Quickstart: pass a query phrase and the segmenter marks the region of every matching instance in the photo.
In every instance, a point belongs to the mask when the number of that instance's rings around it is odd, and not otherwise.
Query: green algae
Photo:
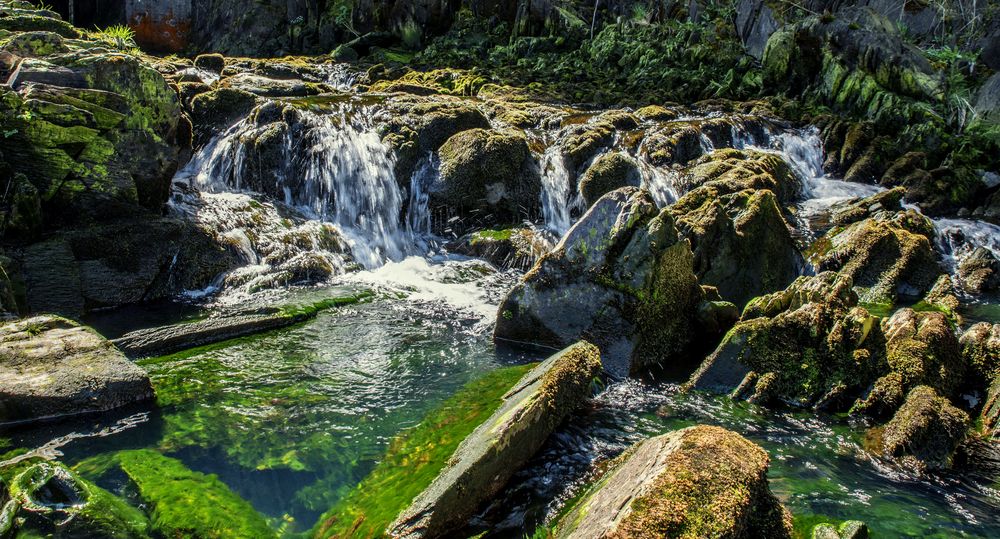
[[[165,537],[189,537],[212,538],[247,537],[261,538],[274,537],[275,533],[264,518],[258,514],[250,504],[235,494],[215,476],[192,471],[179,461],[165,456],[151,449],[122,451],[114,457],[123,472],[131,479],[144,503],[148,505],[154,529]]]
[[[378,537],[414,499],[433,481],[460,443],[501,405],[503,395],[536,364],[529,364],[496,370],[468,384],[426,417],[419,425],[397,437],[390,446],[384,458],[374,470],[321,518],[312,532],[315,537]]]

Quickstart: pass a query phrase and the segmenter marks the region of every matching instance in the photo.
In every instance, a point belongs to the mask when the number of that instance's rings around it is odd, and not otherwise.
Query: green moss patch
[[[381,463],[359,484],[321,518],[314,529],[314,537],[375,537],[383,535],[385,530],[395,519],[434,479],[443,468],[460,443],[501,405],[503,395],[536,364],[529,364],[496,370],[468,384],[429,415],[419,425],[395,438]]]

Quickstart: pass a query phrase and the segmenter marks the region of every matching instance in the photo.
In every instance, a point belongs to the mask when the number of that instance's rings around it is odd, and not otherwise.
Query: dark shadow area
[[[63,19],[72,23],[76,26],[84,29],[103,28],[118,24],[124,24],[126,19],[125,14],[125,0],[52,0],[44,4],[59,13]],[[40,5],[40,2],[33,2]]]

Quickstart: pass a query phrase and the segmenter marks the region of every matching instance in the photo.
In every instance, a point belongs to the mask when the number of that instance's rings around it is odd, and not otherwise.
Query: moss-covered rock
[[[516,268],[524,270],[530,269],[538,259],[552,248],[553,240],[542,231],[531,228],[519,228],[502,230],[482,230],[465,235],[448,248],[458,253],[483,259],[501,268]]]
[[[962,348],[962,355],[967,366],[968,385],[972,387],[985,387],[986,396],[980,415],[984,428],[994,436],[1000,427],[1000,324],[991,324],[983,322],[974,325],[964,332],[959,340]]]
[[[152,526],[144,514],[121,499],[78,476],[57,462],[47,462],[29,459],[0,470],[0,499],[4,502],[0,516],[0,533],[21,537],[87,537],[115,539],[144,539],[152,536]],[[3,484],[4,478],[9,483],[8,489]]]
[[[448,464],[435,479],[398,518],[388,530],[393,537],[438,537],[467,521],[480,505],[501,489],[508,479],[540,448],[546,439],[567,416],[590,396],[592,382],[601,372],[601,358],[597,347],[585,342],[580,342],[555,354],[527,374],[505,395],[503,404],[465,439],[455,451]]]
[[[697,160],[687,168],[679,181],[683,192],[691,191],[698,187],[714,188],[721,194],[729,194],[741,191],[766,189],[774,193],[781,204],[791,203],[800,196],[802,187],[800,182],[791,169],[780,156],[755,150],[724,149],[716,151]],[[697,199],[689,205],[700,205],[701,199]]]
[[[688,243],[679,237],[669,210],[660,212],[647,192],[627,187],[609,193],[597,201],[550,253],[546,254],[510,292],[500,306],[494,334],[494,339],[562,347],[583,337],[601,347],[605,370],[621,377],[656,363],[667,364],[682,359],[696,332],[698,307],[705,297],[692,270],[692,256]]]
[[[830,223],[836,226],[844,227],[854,223],[871,217],[880,212],[897,212],[902,211],[902,199],[906,191],[901,188],[895,188],[880,192],[868,197],[857,199],[850,199],[833,204],[830,209]]]
[[[970,424],[969,415],[956,408],[945,398],[938,395],[931,387],[919,386],[910,391],[904,403],[885,427],[881,437],[883,450],[886,454],[918,469],[937,469],[950,467],[953,453],[963,439]]]
[[[444,207],[465,220],[477,220],[477,213],[491,214],[492,224],[516,223],[537,213],[541,188],[541,180],[536,170],[532,167],[526,139],[520,133],[472,129],[452,135],[439,149],[440,173],[428,190],[432,207]],[[463,224],[453,222],[448,225],[454,228]]]
[[[819,271],[833,270],[851,278],[863,303],[893,303],[899,295],[921,298],[932,286],[941,272],[930,239],[934,236],[933,227],[926,218],[912,210],[891,214],[884,213],[850,225],[845,228],[833,228],[822,241],[823,249],[814,250],[814,265]]]
[[[555,524],[552,536],[563,538],[605,537],[792,537],[791,517],[770,491],[767,480],[768,456],[760,447],[736,434],[717,427],[695,426],[647,440],[633,447],[609,465],[601,477],[574,502],[570,510]]]
[[[639,187],[641,182],[641,176],[638,166],[634,160],[626,154],[618,152],[611,152],[599,156],[583,174],[578,185],[578,191],[588,207],[605,194],[616,189],[628,186]]]
[[[964,290],[972,294],[979,294],[996,292],[1000,291],[1000,260],[990,250],[983,247],[978,247],[962,258],[958,266],[958,272],[959,280]]]
[[[106,410],[153,398],[153,389],[146,373],[127,359],[109,342],[91,329],[57,316],[39,316],[0,325],[0,381],[5,389],[0,397],[0,423],[32,420]]]
[[[214,133],[225,129],[247,116],[258,102],[258,97],[244,90],[229,88],[221,88],[192,97],[190,105],[192,120],[196,129],[201,133]]]
[[[226,61],[224,56],[216,53],[217,54],[202,54],[197,56],[194,61],[195,67],[218,74],[223,73],[226,65]]]

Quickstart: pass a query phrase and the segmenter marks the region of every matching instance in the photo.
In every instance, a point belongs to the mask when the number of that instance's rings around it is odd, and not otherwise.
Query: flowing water
[[[248,142],[260,129],[247,119],[210,143],[178,177],[178,182],[199,188],[201,193],[179,188],[172,209],[218,232],[244,264],[202,294],[231,286],[243,291],[230,304],[305,304],[358,289],[375,289],[375,301],[325,312],[302,326],[141,362],[149,371],[161,404],[156,411],[135,410],[18,430],[0,441],[0,449],[22,447],[86,470],[94,461],[123,449],[151,448],[177,459],[194,470],[212,473],[285,531],[303,531],[371,471],[393,439],[466,383],[496,368],[539,360],[546,353],[497,350],[489,338],[498,302],[520,274],[499,271],[482,261],[437,253],[425,193],[437,173],[436,157],[427,155],[403,190],[393,172],[394,156],[375,134],[376,111],[303,112],[304,136],[287,134],[281,146],[284,173],[268,177],[269,185],[247,183]],[[681,393],[673,383],[646,384],[635,380],[612,383],[587,410],[572,417],[472,528],[488,528],[497,536],[521,537],[558,510],[584,481],[595,463],[614,456],[639,439],[697,423],[717,424],[741,433],[766,448],[772,458],[770,477],[773,490],[799,519],[865,519],[878,536],[1000,537],[1000,495],[990,481],[977,476],[918,479],[869,455],[862,447],[862,428],[831,417],[768,410],[714,396]],[[822,174],[822,146],[815,130],[773,132],[764,137],[733,126],[727,141],[701,137],[703,151],[726,146],[759,147],[782,154],[805,183],[804,213],[820,212],[836,201],[877,192],[878,187],[843,183]],[[571,176],[553,143],[537,155],[543,180],[544,226],[553,233],[565,233],[577,213]],[[936,224],[951,254],[971,244],[996,248],[997,228],[939,219]],[[252,292],[301,266],[301,257],[318,257],[331,269],[326,286],[278,288],[265,295]],[[653,166],[640,159],[643,181],[662,205],[677,200],[676,170]],[[108,335],[168,320],[132,311],[95,316],[90,322]],[[204,316],[199,308],[177,308],[174,320]],[[112,478],[100,478],[104,487],[119,491],[124,487]]]

